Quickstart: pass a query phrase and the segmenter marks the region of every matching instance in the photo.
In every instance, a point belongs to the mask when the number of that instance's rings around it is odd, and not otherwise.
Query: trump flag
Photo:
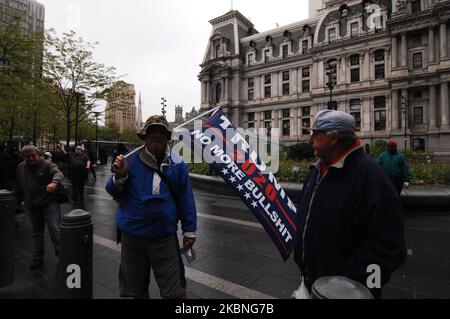
[[[257,153],[244,137],[231,123],[223,111],[219,110],[199,127],[190,131],[190,146],[197,154],[201,154],[215,172],[235,191],[261,224],[279,251],[284,261],[288,259],[297,241],[297,213],[296,208],[266,164],[261,161]]]

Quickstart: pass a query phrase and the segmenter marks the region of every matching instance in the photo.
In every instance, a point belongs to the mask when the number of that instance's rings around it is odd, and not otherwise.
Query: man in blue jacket
[[[181,221],[181,227],[183,231],[183,248],[191,249],[196,239],[197,217],[195,203],[187,167],[180,157],[169,151],[168,142],[172,134],[166,119],[162,116],[151,116],[138,136],[145,141],[145,149],[125,159],[123,155],[118,156],[113,164],[114,176],[110,178],[106,188],[109,194],[119,199],[120,203],[116,217],[117,226],[121,233],[121,240],[122,246],[119,278],[120,292],[121,297],[149,298],[148,290],[150,282],[150,272],[152,268],[160,290],[161,297],[169,299],[186,298],[186,281],[184,273],[184,267],[177,237],[178,221]]]
[[[312,131],[311,141],[318,161],[312,165],[300,197],[298,228],[299,241],[295,249],[295,260],[299,267],[306,286],[310,291],[315,279],[327,276],[344,276],[368,286],[375,297],[381,297],[381,287],[390,280],[390,276],[405,260],[406,254],[402,206],[400,199],[384,170],[364,152],[362,143],[355,134],[355,120],[351,115],[338,111],[324,110],[317,114]],[[379,269],[381,278],[372,282],[368,278],[372,273],[371,269]]]

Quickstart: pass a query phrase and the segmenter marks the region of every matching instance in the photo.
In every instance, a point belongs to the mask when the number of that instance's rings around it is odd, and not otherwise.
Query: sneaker
[[[42,259],[34,258],[30,264],[29,268],[31,269],[31,270],[39,267],[43,264],[43,260]]]

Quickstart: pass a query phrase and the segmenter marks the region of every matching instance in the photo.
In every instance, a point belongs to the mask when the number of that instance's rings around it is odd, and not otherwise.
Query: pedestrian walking
[[[113,163],[114,176],[109,179],[106,189],[113,197],[118,199],[120,203],[116,216],[116,222],[121,235],[122,246],[120,272],[119,277],[121,297],[149,298],[150,271],[153,270],[162,297],[167,299],[186,298],[186,282],[183,262],[177,237],[178,221],[181,221],[181,226],[183,233],[183,248],[191,249],[196,240],[197,214],[190,180],[187,167],[180,157],[171,153],[168,143],[171,133],[167,120],[162,116],[152,116],[147,121],[144,127],[137,135],[145,141],[145,148],[125,160],[123,154],[119,155]]]
[[[409,168],[407,161],[403,153],[399,152],[397,148],[397,143],[394,141],[389,141],[387,145],[387,150],[380,155],[377,160],[379,164],[383,167],[388,175],[392,181],[396,189],[398,194],[401,194],[403,187],[408,187],[411,179]]]
[[[300,197],[299,206],[298,230],[300,239],[295,249],[295,260],[299,267],[305,285],[310,292],[313,284],[318,278],[329,276],[344,276],[366,285],[370,273],[369,266],[374,265],[380,269],[379,286],[370,286],[372,294],[377,298],[381,298],[381,288],[390,281],[390,276],[405,260],[406,254],[402,206],[400,199],[386,173],[373,159],[364,152],[364,146],[355,134],[356,123],[352,115],[339,111],[325,110],[317,113],[311,133],[311,140],[317,161],[312,165]]]
[[[44,253],[44,227],[46,223],[53,244],[56,256],[59,256],[60,242],[60,210],[59,205],[53,196],[64,177],[56,165],[40,158],[39,151],[34,145],[28,145],[23,147],[21,151],[23,162],[18,165],[17,172],[17,177],[14,190],[15,198],[19,206],[23,201],[24,209],[30,218],[32,226],[34,244],[30,269],[36,268],[42,265]]]
[[[72,188],[73,192],[72,199],[74,202],[79,200],[84,201],[84,189],[88,171],[90,168],[90,161],[88,156],[82,151],[82,146],[78,145],[75,148],[75,152],[68,152],[60,145],[57,146],[62,152],[66,154],[69,164],[70,175],[70,179],[72,183]]]

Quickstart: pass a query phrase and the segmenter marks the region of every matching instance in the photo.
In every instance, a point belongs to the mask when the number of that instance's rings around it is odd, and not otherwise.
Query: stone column
[[[432,27],[430,27],[428,31],[429,31],[428,37],[429,51],[429,61],[430,63],[435,61],[435,41],[434,28]]]
[[[395,35],[392,39],[392,68],[397,68],[398,66],[398,45],[397,36]]]
[[[298,138],[298,116],[299,108],[293,108],[292,111],[293,118],[291,128],[291,137],[296,138]]]
[[[261,114],[260,112],[255,112],[255,129],[258,130],[259,130],[259,128],[263,127],[263,125],[261,126],[260,122]]]
[[[407,50],[406,35],[405,33],[401,35],[401,67],[406,67],[407,65]]]
[[[441,84],[441,110],[442,114],[441,121],[441,128],[448,128],[449,126],[449,98],[448,94],[449,94],[448,88],[448,84],[449,83],[445,82]]]
[[[443,59],[447,58],[447,27],[445,23],[442,23],[440,26],[440,58]]]
[[[206,99],[206,82],[204,81],[202,81],[201,86],[201,103],[204,104]]]
[[[206,86],[205,84],[206,88],[206,102],[209,106],[210,102],[210,86],[209,82],[205,82]]]
[[[370,75],[370,67],[371,63],[370,58],[370,53],[371,52],[368,51],[364,52],[363,72],[363,80],[368,80],[371,78]]]
[[[254,79],[255,98],[255,100],[257,100],[261,99],[261,76],[255,76]]]
[[[399,117],[398,98],[398,90],[393,90],[392,93],[392,130],[394,131],[399,129],[399,120],[398,115]]]
[[[436,86],[434,85],[430,85],[429,90],[430,97],[429,114],[429,124],[430,128],[437,128],[437,99]]]

